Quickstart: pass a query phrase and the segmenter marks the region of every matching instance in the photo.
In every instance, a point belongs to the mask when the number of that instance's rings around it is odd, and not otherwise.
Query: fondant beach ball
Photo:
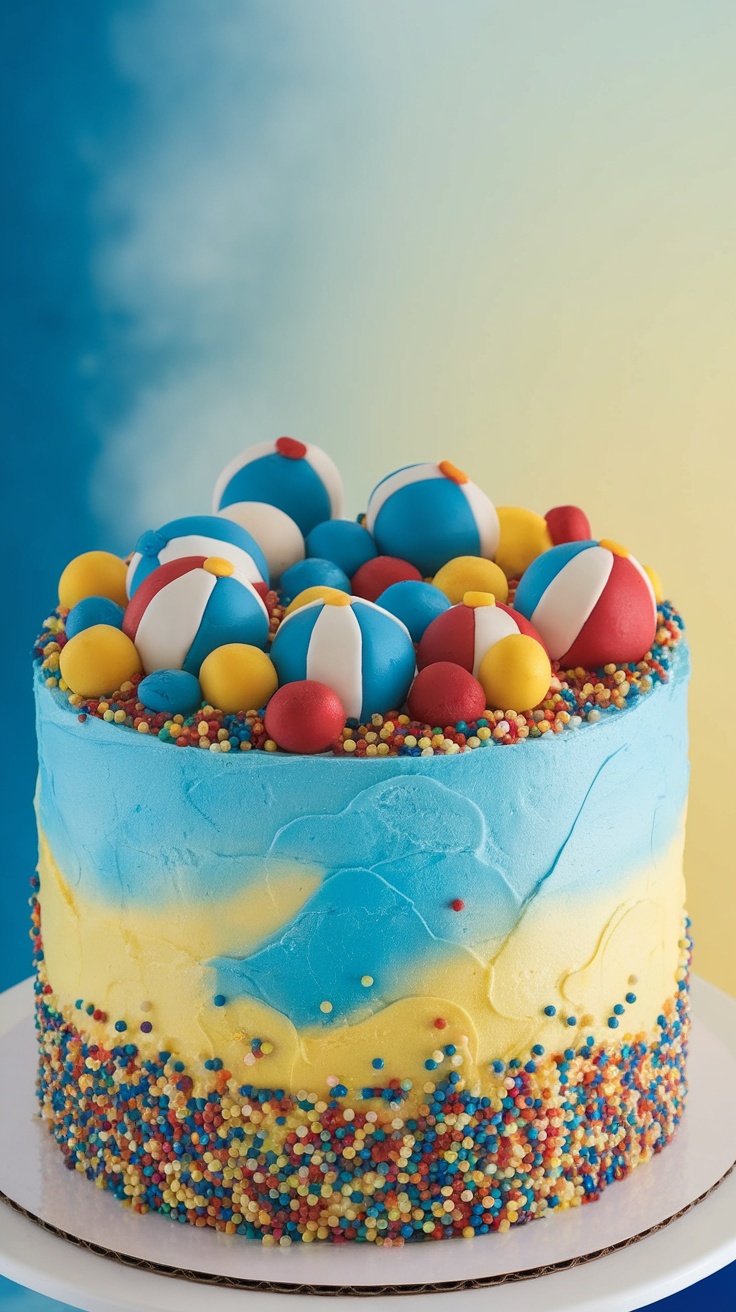
[[[273,641],[271,654],[281,685],[307,679],[325,684],[337,693],[348,717],[364,720],[372,714],[400,708],[404,702],[415,672],[414,647],[408,631],[400,621],[373,603],[360,598],[344,596],[340,600],[316,601],[293,612],[284,619]]]
[[[598,668],[610,663],[637,662],[644,656],[654,642],[657,620],[657,607],[651,582],[642,566],[623,548],[614,542],[589,540],[556,546],[533,561],[519,583],[514,606],[531,620],[542,636],[551,658],[568,667]]]
[[[434,663],[449,661],[461,666],[477,677],[483,660],[491,647],[507,636],[525,634],[543,645],[539,632],[517,609],[496,602],[490,593],[467,593],[462,603],[451,608],[432,622],[424,633],[417,651],[417,663],[420,670]]]
[[[218,478],[213,495],[213,510],[217,512],[236,502],[251,501],[262,502],[276,506],[292,519],[305,537],[318,524],[325,520],[340,517],[343,506],[343,486],[339,471],[329,456],[317,446],[303,443],[289,437],[282,437],[273,442],[260,443],[250,447],[227,465]]]
[[[218,512],[218,516],[233,521],[249,532],[264,553],[272,583],[277,583],[286,569],[305,558],[305,542],[301,531],[292,518],[277,507],[263,502],[250,501],[232,503]]]
[[[146,674],[161,669],[183,669],[197,676],[205,657],[216,648],[232,642],[264,647],[268,638],[269,618],[264,603],[248,579],[237,573],[230,561],[220,558],[194,556],[171,561],[159,567],[142,582],[129,603],[124,616],[123,631],[134,642]]]
[[[499,523],[495,508],[486,494],[463,473],[447,460],[438,464],[422,463],[398,470],[379,483],[371,495],[366,512],[366,527],[373,536],[380,553],[409,561],[425,576],[432,576],[447,562],[455,557],[472,555],[493,558],[499,541]]]
[[[269,572],[265,555],[256,541],[241,525],[217,516],[188,516],[169,522],[159,529],[145,532],[139,539],[128,567],[127,578],[128,597],[132,597],[145,578],[161,565],[186,557],[214,557],[228,560],[237,572],[254,584],[269,581]]]

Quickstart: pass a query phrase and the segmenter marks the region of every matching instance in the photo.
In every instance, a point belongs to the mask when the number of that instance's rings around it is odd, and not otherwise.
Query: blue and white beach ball
[[[325,602],[317,600],[287,615],[276,634],[270,651],[278,674],[280,685],[307,679],[328,685],[340,698],[347,717],[365,721],[373,714],[401,709],[415,673],[415,652],[409,632],[401,622],[373,602],[343,595]]]
[[[196,556],[169,561],[147,576],[136,590],[125,612],[123,630],[136,646],[146,675],[158,670],[182,670],[197,676],[204,660],[214,649],[229,643],[241,643],[265,648],[269,630],[269,617],[265,605],[249,580],[235,571],[231,562],[222,558]]]
[[[230,561],[236,571],[252,583],[269,583],[269,571],[265,555],[253,536],[239,524],[215,515],[185,516],[165,524],[162,528],[145,532],[139,539],[128,567],[126,582],[128,596],[132,597],[140,585],[156,568],[173,560],[194,556],[223,558]]]
[[[305,537],[318,524],[327,519],[340,517],[343,506],[343,486],[341,477],[333,461],[321,448],[285,436],[273,442],[257,444],[247,449],[226,466],[216,482],[213,498],[213,509],[216,513],[232,503],[248,501],[262,502],[276,506],[293,519]]]
[[[425,576],[433,576],[445,564],[456,557],[471,555],[492,559],[498,547],[500,533],[498,515],[488,496],[460,470],[446,460],[436,464],[418,464],[398,470],[379,483],[371,495],[366,512],[366,527],[373,536],[380,553],[409,561]]]

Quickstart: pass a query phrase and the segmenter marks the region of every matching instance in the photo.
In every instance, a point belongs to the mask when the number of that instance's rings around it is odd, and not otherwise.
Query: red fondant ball
[[[592,535],[589,520],[584,511],[578,507],[571,505],[552,508],[545,516],[547,527],[554,546],[570,542],[590,540]]]
[[[408,710],[413,720],[432,725],[453,725],[461,721],[471,721],[483,716],[486,708],[486,694],[480,682],[463,667],[448,661],[441,661],[426,667],[417,674],[408,696]]]
[[[285,751],[303,754],[312,754],[327,751],[339,737],[346,721],[346,714],[340,698],[329,686],[314,680],[302,680],[287,684],[278,689],[267,704],[264,719],[266,731],[271,739]]]
[[[365,562],[357,571],[351,580],[353,595],[375,602],[386,589],[396,583],[410,580],[421,581],[422,576],[417,568],[405,560],[390,556],[377,556]]]

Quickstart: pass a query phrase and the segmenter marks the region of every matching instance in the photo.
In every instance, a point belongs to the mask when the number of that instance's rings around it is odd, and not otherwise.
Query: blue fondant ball
[[[280,590],[285,600],[291,600],[304,590],[316,586],[324,586],[334,588],[347,593],[351,592],[350,580],[344,571],[329,559],[308,558],[294,564],[283,573],[280,582]]]
[[[196,676],[183,670],[163,669],[154,672],[145,677],[138,686],[138,699],[146,709],[155,713],[181,714],[186,715],[199,708],[202,702],[202,695],[200,685]]]
[[[397,617],[407,627],[414,643],[419,642],[429,624],[439,615],[450,608],[451,603],[445,594],[431,584],[411,580],[407,580],[390,585],[377,599],[377,604]]]
[[[360,567],[378,554],[373,537],[364,526],[354,521],[333,519],[317,525],[309,534],[306,541],[307,555],[332,561],[342,569],[348,578],[352,578]]]
[[[265,555],[253,536],[237,522],[215,515],[199,515],[182,517],[141,535],[128,567],[126,585],[129,597],[133,596],[138,587],[156,568],[171,561],[194,556],[222,558],[229,561],[237,572],[253,584],[269,581],[269,571]]]
[[[97,625],[102,624],[121,629],[124,612],[123,608],[108,598],[101,596],[90,596],[79,601],[69,612],[65,626],[67,638],[71,639],[84,630]]]
[[[341,700],[347,717],[365,721],[373,714],[400,710],[404,703],[415,672],[415,654],[411,637],[402,623],[382,608],[364,599],[345,597],[342,604],[333,601],[310,603],[292,613],[283,621],[274,638],[271,654],[281,685],[304,680],[313,680],[331,687]]]

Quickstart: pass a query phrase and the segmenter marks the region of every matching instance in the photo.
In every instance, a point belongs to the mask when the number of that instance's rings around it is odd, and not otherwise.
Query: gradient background
[[[5,678],[12,693],[4,714],[1,987],[28,974],[26,880],[36,860],[31,798],[35,771],[28,652],[66,560],[92,547],[128,552],[140,532],[177,514],[207,510],[215,474],[243,445],[286,433],[324,445],[344,469],[349,514],[362,510],[374,482],[399,464],[445,456],[467,470],[499,504],[522,503],[540,512],[571,499],[586,507],[597,535],[617,538],[658,571],[688,623],[695,668],[691,705],[693,769],[687,867],[699,973],[735,994],[732,729],[728,672],[736,640],[733,540],[736,307],[736,9],[731,0],[617,0],[617,4],[534,0],[259,0],[7,0],[0,10],[2,354],[0,413],[4,462],[0,524],[6,570]],[[19,1291],[7,1306],[32,1307]]]

